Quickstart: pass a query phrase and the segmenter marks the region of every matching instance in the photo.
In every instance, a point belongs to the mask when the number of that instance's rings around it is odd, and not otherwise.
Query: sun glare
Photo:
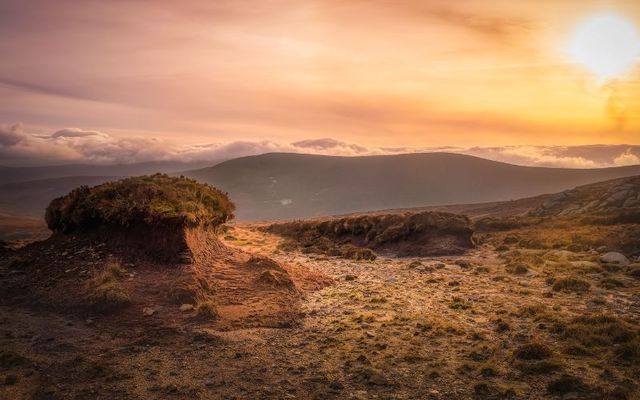
[[[601,83],[610,80],[627,72],[639,61],[640,53],[640,34],[631,21],[619,15],[602,13],[594,15],[586,19],[576,28],[570,41],[568,50],[571,61],[584,67],[594,74]]]

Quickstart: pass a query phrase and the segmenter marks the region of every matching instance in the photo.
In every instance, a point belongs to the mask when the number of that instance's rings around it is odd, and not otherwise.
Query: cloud
[[[596,168],[640,164],[640,145],[534,146],[466,147],[368,147],[331,138],[309,139],[286,143],[265,140],[259,141],[236,141],[224,143],[206,143],[191,145],[176,145],[153,137],[116,137],[100,131],[75,128],[61,129],[49,135],[29,133],[20,123],[11,125],[0,125],[0,165],[44,165],[53,162],[113,164],[152,161],[181,161],[186,162],[207,161],[211,162],[273,152],[287,152],[345,156],[379,155],[420,152],[448,152],[465,154],[518,165],[571,168]]]
[[[15,146],[25,138],[21,124],[16,124],[12,126],[0,126],[0,146],[5,147],[11,146]]]
[[[453,25],[459,26],[473,32],[492,37],[502,39],[511,39],[517,32],[531,29],[531,22],[523,18],[509,17],[497,17],[479,13],[471,13],[448,7],[432,7],[424,10],[425,15]]]
[[[368,148],[359,145],[346,143],[330,138],[322,138],[320,139],[312,139],[299,141],[292,143],[293,146],[304,149],[310,149],[318,151],[336,150],[356,153],[357,154],[365,154],[369,152]]]
[[[630,149],[626,151],[624,152],[626,153],[621,154],[614,159],[613,162],[614,165],[619,166],[637,165],[640,164],[640,156],[637,154],[633,154]]]
[[[58,131],[51,135],[51,138],[61,138],[65,137],[72,138],[82,137],[95,136],[106,138],[109,136],[99,131],[86,131],[76,128],[67,128]]]

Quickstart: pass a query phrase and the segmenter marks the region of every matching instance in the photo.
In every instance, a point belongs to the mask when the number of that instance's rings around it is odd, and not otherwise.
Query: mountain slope
[[[445,153],[427,153],[386,156],[342,157],[281,153],[272,153],[227,161],[212,167],[184,172],[184,175],[209,183],[229,192],[237,207],[238,218],[248,220],[299,218],[374,210],[509,200],[562,191],[580,185],[616,178],[640,174],[640,166],[594,169],[566,169],[517,166],[464,155]]]

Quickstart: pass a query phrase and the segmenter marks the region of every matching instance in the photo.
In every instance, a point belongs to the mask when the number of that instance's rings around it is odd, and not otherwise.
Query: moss
[[[234,205],[225,193],[211,186],[186,178],[171,177],[161,174],[149,176],[134,177],[106,183],[93,187],[81,186],[65,196],[54,199],[46,209],[45,219],[50,229],[55,232],[69,232],[86,230],[102,224],[126,227],[141,223],[151,223],[165,221],[177,222],[189,226],[210,225],[217,226],[233,218]]]

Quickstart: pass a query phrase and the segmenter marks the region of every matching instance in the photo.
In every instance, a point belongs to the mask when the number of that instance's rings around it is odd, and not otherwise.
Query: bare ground
[[[201,322],[184,319],[176,309],[164,308],[150,316],[141,315],[142,304],[135,304],[121,317],[67,316],[20,306],[0,308],[0,385],[0,399],[89,399],[181,399],[287,399],[355,399],[580,398],[639,398],[640,368],[633,345],[640,331],[640,282],[626,269],[606,270],[597,264],[593,252],[523,249],[513,245],[499,252],[488,242],[460,257],[396,258],[379,257],[374,261],[354,261],[278,250],[279,238],[241,224],[229,231],[224,244],[246,252],[268,256],[292,269],[305,268],[333,278],[336,283],[319,290],[304,290],[298,308],[304,316],[300,323],[276,328],[230,324],[223,321]],[[604,327],[595,323],[579,336],[569,334],[580,327],[575,318],[604,315],[611,318],[598,341],[586,343],[586,337]],[[569,276],[589,283],[587,291],[553,291],[553,282]],[[233,303],[220,308],[221,314],[234,315]],[[513,259],[521,260],[527,270],[513,269]],[[604,339],[620,335],[612,344]]]

